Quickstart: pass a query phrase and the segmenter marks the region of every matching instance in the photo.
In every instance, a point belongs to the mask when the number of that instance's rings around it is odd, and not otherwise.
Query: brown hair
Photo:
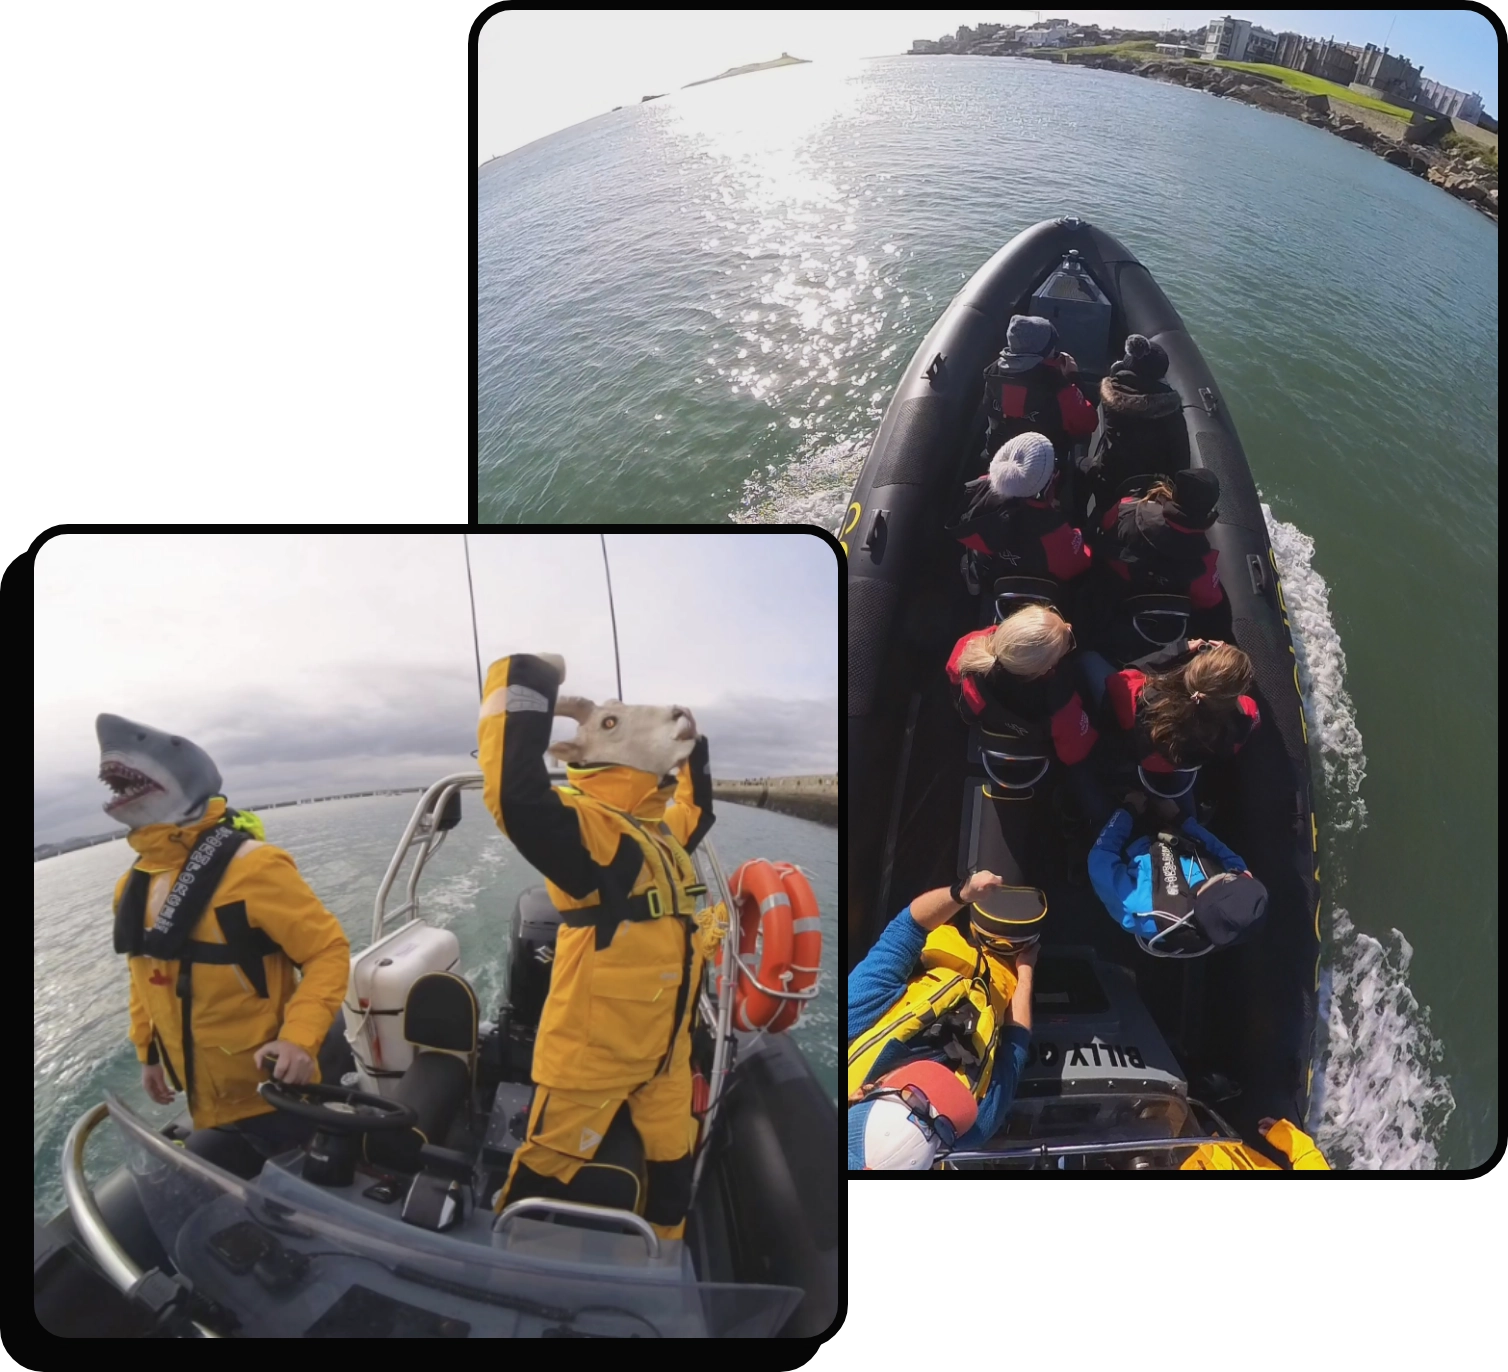
[[[987,674],[997,664],[1012,676],[1028,680],[1041,676],[1053,668],[1069,649],[1072,639],[1069,626],[1054,608],[1028,604],[1002,622],[988,637],[981,635],[971,641],[960,656],[958,670],[964,674]]]
[[[1240,649],[1227,643],[1213,643],[1183,664],[1167,672],[1149,677],[1142,700],[1151,741],[1169,761],[1180,767],[1197,755],[1213,752],[1233,717],[1239,712],[1238,698],[1253,684],[1252,660]]]

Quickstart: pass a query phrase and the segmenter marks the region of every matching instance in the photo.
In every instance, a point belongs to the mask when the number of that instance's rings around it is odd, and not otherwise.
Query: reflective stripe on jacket
[[[659,778],[629,767],[568,768],[568,785],[551,786],[544,761],[559,683],[552,666],[529,654],[494,662],[488,673],[478,732],[485,804],[523,857],[545,877],[549,896],[563,917],[534,1051],[534,1081],[561,1090],[631,1089],[669,1066],[675,1039],[689,1031],[691,1000],[701,975],[702,959],[690,938],[698,885],[689,857],[713,821],[707,740],[699,738],[675,785],[661,787]]]

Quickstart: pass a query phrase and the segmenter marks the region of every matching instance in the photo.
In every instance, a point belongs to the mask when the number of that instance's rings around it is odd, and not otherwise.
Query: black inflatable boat
[[[1266,1115],[1306,1123],[1312,1083],[1319,947],[1317,843],[1306,729],[1286,609],[1255,486],[1222,394],[1174,308],[1142,265],[1110,234],[1072,217],[1044,221],[1019,234],[974,274],[929,333],[903,375],[859,477],[839,533],[848,559],[848,966],[857,962],[885,925],[913,896],[975,870],[1015,863],[1048,902],[1035,995],[1033,1056],[1007,1124],[984,1152],[956,1160],[960,1166],[1177,1167],[1196,1140],[1238,1133],[1263,1152],[1255,1122]],[[1246,860],[1271,893],[1266,925],[1252,943],[1199,958],[1155,959],[1113,922],[1082,875],[1085,836],[1068,837],[1054,819],[1050,775],[1012,809],[993,799],[978,744],[955,712],[943,664],[959,636],[989,621],[960,576],[960,548],[943,527],[963,481],[981,471],[984,438],[983,377],[1017,312],[1050,317],[1079,366],[1078,385],[1097,404],[1098,382],[1133,331],[1160,343],[1170,358],[1166,380],[1182,397],[1192,466],[1210,468],[1221,481],[1220,518],[1210,532],[1229,601],[1232,639],[1252,658],[1263,724],[1233,762],[1204,772],[1200,799],[1214,803],[1209,826]]]
[[[702,1085],[693,1102],[699,1134],[685,1238],[661,1238],[633,1206],[642,1191],[643,1147],[631,1128],[610,1127],[596,1156],[620,1179],[614,1192],[521,1199],[493,1210],[529,1116],[534,1038],[549,983],[559,917],[542,886],[521,893],[512,926],[507,999],[494,1020],[481,1022],[453,933],[420,917],[419,883],[427,862],[461,818],[460,791],[481,789],[479,773],[439,780],[422,795],[377,893],[371,944],[355,956],[345,1009],[319,1055],[324,1086],[262,1090],[271,1103],[317,1122],[310,1143],[270,1159],[255,1179],[243,1180],[184,1150],[188,1116],[158,1130],[112,1094],[77,1120],[64,1146],[63,1179],[69,1208],[35,1231],[35,1306],[40,1326],[54,1335],[217,1337],[823,1337],[839,1315],[840,1209],[837,1106],[787,1033],[736,1031],[730,989],[748,970],[737,954],[737,924],[694,1001],[692,1063]],[[95,1186],[83,1170],[89,1134],[106,1120],[125,1141],[127,1161]],[[693,856],[701,879],[729,910],[736,908],[712,843],[705,839]],[[406,901],[389,910],[387,900],[411,855]],[[817,988],[765,991],[791,1002],[814,998]]]

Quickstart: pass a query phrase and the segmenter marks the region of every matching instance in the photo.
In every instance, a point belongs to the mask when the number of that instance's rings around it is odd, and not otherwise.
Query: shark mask
[[[576,738],[551,744],[549,755],[576,767],[619,765],[643,771],[663,780],[669,778],[690,755],[697,739],[697,726],[689,710],[679,706],[625,705],[614,700],[598,705],[584,698],[567,696],[556,701],[555,714],[578,721]]]
[[[212,759],[193,742],[107,713],[97,716],[96,727],[101,752],[100,779],[116,793],[102,808],[109,817],[131,829],[157,824],[182,822],[202,815],[207,800],[221,792],[221,777]]]

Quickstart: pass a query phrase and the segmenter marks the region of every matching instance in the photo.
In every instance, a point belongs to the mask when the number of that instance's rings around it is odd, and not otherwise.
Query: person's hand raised
[[[972,874],[959,890],[965,904],[972,903],[988,891],[1002,887],[1004,882],[1002,877],[986,871],[980,871]]]

